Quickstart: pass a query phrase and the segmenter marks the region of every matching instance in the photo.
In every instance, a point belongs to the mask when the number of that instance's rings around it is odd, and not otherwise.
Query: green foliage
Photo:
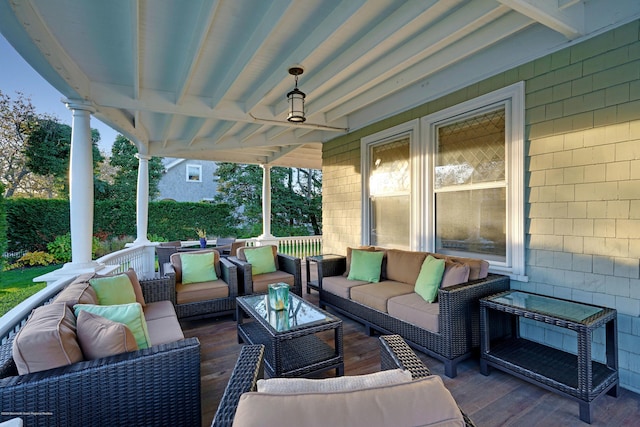
[[[169,240],[162,236],[154,234],[148,234],[147,238],[148,238],[149,241],[154,242],[168,242]]]
[[[271,170],[271,206],[272,210],[271,227],[272,234],[277,236],[322,234],[321,217],[321,172],[316,170],[274,167]],[[216,173],[218,177],[218,193],[215,197],[216,202],[224,202],[231,206],[236,221],[241,229],[237,237],[248,237],[262,234],[262,168],[256,165],[242,165],[230,163],[219,163]]]
[[[45,251],[57,236],[67,235],[70,229],[69,202],[64,200],[10,198],[6,200],[8,229],[9,251]],[[163,241],[194,239],[194,228],[205,228],[210,236],[238,236],[233,220],[230,207],[225,204],[191,203],[182,203],[167,201],[149,203],[148,235],[161,237]],[[94,208],[94,235],[103,242],[101,247],[94,248],[96,256],[107,253],[108,248],[121,248],[136,235],[136,201],[110,200],[96,201]],[[58,242],[55,246],[60,253],[69,255],[60,257],[54,254],[62,262],[66,262],[71,253],[70,245],[66,248]]]
[[[72,258],[71,233],[66,233],[66,234],[57,236],[54,241],[47,244],[47,248],[50,254],[52,254],[57,262],[70,262]],[[96,253],[100,248],[100,242],[97,237],[92,237],[92,259],[94,258]]]
[[[123,236],[121,237],[109,237],[105,239],[99,239],[97,248],[95,250],[95,257],[99,258],[108,254],[124,249],[127,243],[132,243],[134,240],[134,238],[130,236]]]
[[[135,156],[138,152],[136,146],[130,141],[122,135],[118,135],[112,147],[112,154],[110,160],[111,166],[117,169],[113,183],[104,195],[106,198],[117,200],[136,200],[137,192],[137,184],[139,164],[139,160]],[[152,199],[158,194],[158,184],[164,170],[161,159],[153,156],[148,162],[149,174],[149,198]]]
[[[34,252],[28,252],[24,255],[15,263],[10,267],[11,269],[16,268],[38,266],[46,266],[52,264],[55,260],[54,255],[41,251],[36,251]]]

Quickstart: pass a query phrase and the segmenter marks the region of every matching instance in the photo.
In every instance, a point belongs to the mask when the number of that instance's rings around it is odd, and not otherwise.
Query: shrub
[[[71,246],[71,237],[70,233],[65,233],[67,234],[57,236],[52,243],[47,244],[47,248],[50,254],[52,254],[57,262],[63,263],[70,262],[72,253]],[[92,237],[92,259],[100,247],[100,241],[96,237]]]
[[[27,266],[46,266],[51,264],[55,261],[55,257],[52,254],[41,251],[37,251],[33,252],[28,252],[24,255],[16,262],[20,267]]]

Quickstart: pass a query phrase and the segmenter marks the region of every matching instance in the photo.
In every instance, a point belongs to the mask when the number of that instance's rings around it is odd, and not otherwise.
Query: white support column
[[[143,154],[137,154],[136,156],[139,160],[138,178],[137,185],[137,204],[136,209],[137,231],[137,237],[133,245],[145,245],[150,243],[147,236],[148,228],[148,215],[149,193],[149,167],[148,163],[151,156]]]
[[[277,240],[271,233],[271,183],[270,172],[271,166],[267,165],[261,165],[263,172],[262,202],[263,226],[263,234],[257,238],[256,245],[265,245],[278,244]]]

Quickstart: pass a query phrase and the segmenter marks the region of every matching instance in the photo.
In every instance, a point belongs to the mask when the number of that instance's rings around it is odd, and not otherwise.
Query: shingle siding
[[[512,288],[613,307],[618,310],[620,380],[623,387],[640,393],[640,189],[640,21],[636,21],[415,108],[324,144],[323,151],[323,212],[324,248],[328,252],[345,254],[346,247],[360,244],[361,213],[360,138],[500,88],[519,80],[525,80],[526,195],[526,258],[528,282],[512,281]],[[534,325],[527,326],[528,333],[567,350],[575,349],[575,340],[559,331]],[[599,357],[603,355],[601,340],[594,353]]]

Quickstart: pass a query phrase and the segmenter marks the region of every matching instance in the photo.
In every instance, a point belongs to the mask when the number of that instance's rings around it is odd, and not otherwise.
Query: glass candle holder
[[[268,295],[270,308],[277,310],[284,310],[288,308],[289,304],[289,288],[288,284],[284,283],[277,283],[273,284],[268,284]]]

